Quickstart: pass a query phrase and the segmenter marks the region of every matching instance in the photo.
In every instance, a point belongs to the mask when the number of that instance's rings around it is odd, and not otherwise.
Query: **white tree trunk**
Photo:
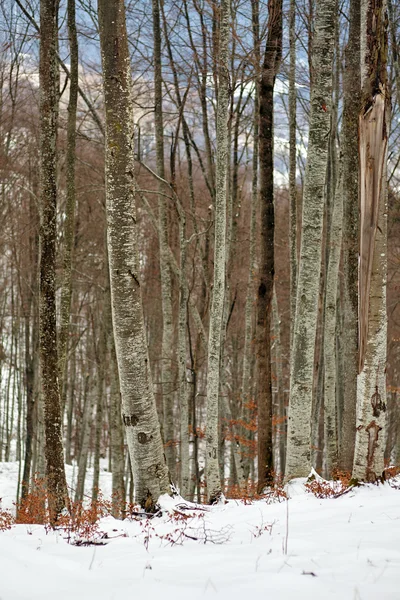
[[[141,298],[135,196],[133,131],[133,114],[131,96],[131,68],[126,29],[124,1],[120,0],[110,3],[104,0],[98,2],[106,120],[106,179],[107,229],[113,326],[121,390],[123,420],[135,481],[135,498],[148,510],[152,510],[160,494],[170,493],[170,480],[165,458],[157,414],[145,335]]]
[[[219,63],[218,76],[217,135],[216,180],[215,215],[214,270],[214,274],[208,349],[207,392],[206,451],[206,464],[207,496],[210,503],[217,500],[221,493],[221,485],[218,462],[218,404],[221,337],[225,292],[226,231],[226,196],[228,153],[228,130],[227,126],[229,99],[229,63],[228,59],[230,31],[230,0],[221,0],[220,9]]]
[[[287,480],[295,477],[308,476],[311,467],[310,454],[311,417],[316,327],[318,314],[318,298],[321,257],[321,242],[325,197],[325,188],[332,99],[332,68],[334,51],[335,3],[330,0],[320,0],[317,4],[312,54],[313,76],[308,153],[303,203],[302,233],[297,292],[295,325],[293,338],[288,426],[287,450],[285,476]]]

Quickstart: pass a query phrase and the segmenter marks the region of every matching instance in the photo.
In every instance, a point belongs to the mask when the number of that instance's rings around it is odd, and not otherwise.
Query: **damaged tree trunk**
[[[126,26],[124,0],[109,1],[100,0],[98,4],[106,121],[106,183],[107,229],[113,328],[120,381],[123,419],[135,483],[135,500],[139,502],[149,511],[153,510],[159,495],[171,492],[169,472],[166,464],[156,407],[145,336],[140,283],[140,268],[138,250],[138,228],[136,220],[133,127],[131,92],[131,69]]]
[[[359,124],[360,180],[360,219],[359,302],[359,373],[357,383],[357,418],[355,454],[353,469],[353,478],[374,482],[382,473],[384,468],[386,392],[386,362],[387,328],[386,293],[387,261],[387,155],[389,116],[389,104],[387,78],[387,27],[386,0],[363,0],[361,6],[361,74],[362,98]]]

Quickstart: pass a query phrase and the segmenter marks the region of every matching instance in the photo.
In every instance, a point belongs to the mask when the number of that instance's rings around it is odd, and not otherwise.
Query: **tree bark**
[[[387,76],[387,20],[385,0],[361,0],[361,102],[359,144],[360,160],[360,218],[359,303],[359,373],[357,381],[357,409],[356,436],[353,475],[356,479],[374,481],[383,473],[386,426],[386,357],[387,335],[386,290],[387,266],[387,159],[388,129],[390,121]]]
[[[154,97],[155,107],[154,111],[155,127],[157,173],[159,177],[158,183],[159,195],[158,205],[159,215],[159,241],[162,317],[163,328],[162,333],[161,356],[161,385],[163,408],[163,437],[167,464],[173,481],[175,481],[176,457],[174,426],[174,374],[173,370],[174,358],[174,349],[171,272],[168,255],[168,213],[164,195],[167,191],[165,184],[164,145],[164,135],[162,93],[161,35],[159,0],[152,0],[154,53],[153,57],[154,63]]]
[[[268,0],[268,31],[260,84],[260,119],[259,142],[260,178],[260,192],[259,197],[261,212],[261,246],[257,301],[257,368],[258,390],[257,404],[258,410],[258,487],[260,491],[267,484],[271,483],[273,478],[272,396],[271,363],[271,306],[274,278],[274,187],[273,116],[274,110],[273,99],[275,80],[280,64],[282,53],[282,0]]]
[[[135,481],[135,499],[149,510],[153,509],[160,495],[171,491],[169,473],[166,463],[156,408],[145,336],[141,296],[138,249],[138,228],[136,217],[132,105],[131,98],[131,71],[126,26],[124,1],[120,0],[111,3],[102,0],[98,2],[106,118],[106,182],[107,228],[113,327],[121,390],[123,420]]]
[[[337,383],[336,376],[336,333],[337,297],[342,234],[343,204],[342,174],[339,172],[331,220],[329,258],[326,279],[324,334],[324,419],[325,461],[327,475],[330,479],[338,465],[338,446],[337,423],[336,387]]]
[[[350,0],[350,25],[348,42],[345,53],[345,69],[343,81],[344,96],[343,107],[343,124],[341,134],[341,147],[343,170],[343,248],[342,252],[343,262],[343,297],[341,306],[342,318],[343,380],[337,383],[343,387],[343,403],[339,455],[339,467],[351,473],[354,454],[356,414],[357,363],[358,359],[358,242],[359,238],[358,223],[359,203],[358,172],[354,166],[359,163],[358,140],[358,121],[360,106],[360,0]]]
[[[210,503],[216,501],[222,493],[218,461],[218,444],[219,440],[218,429],[218,408],[221,338],[225,292],[226,229],[226,196],[228,153],[228,129],[227,125],[230,89],[229,68],[229,49],[231,10],[230,0],[221,0],[220,11],[218,86],[217,121],[216,183],[215,212],[214,273],[213,288],[209,330],[207,384],[206,460],[207,497]]]
[[[75,0],[68,0],[67,17],[68,31],[70,50],[70,79],[68,113],[67,133],[66,170],[66,184],[67,190],[64,231],[63,280],[61,294],[59,348],[59,377],[62,406],[64,409],[66,391],[65,382],[67,367],[68,339],[70,320],[72,289],[72,271],[75,225],[75,206],[76,202],[75,185],[76,126],[78,91],[78,45],[75,14]]]
[[[289,25],[290,62],[289,83],[289,191],[290,213],[290,321],[291,325],[290,330],[290,340],[291,346],[293,339],[296,303],[297,269],[297,196],[296,178],[297,156],[296,133],[296,102],[297,98],[296,89],[296,0],[290,0]]]
[[[58,29],[58,0],[40,0],[40,61],[39,65],[40,95],[40,174],[41,196],[40,263],[40,360],[44,408],[46,472],[51,522],[54,524],[62,510],[68,503],[68,493],[65,474],[62,438],[62,427],[58,370],[56,322],[55,276],[56,258],[56,206],[57,200],[56,177],[56,156],[58,85],[57,41]]]
[[[288,437],[285,476],[286,480],[296,477],[308,476],[311,467],[310,454],[310,423],[312,403],[316,327],[318,315],[318,296],[321,260],[321,241],[325,200],[325,192],[327,161],[331,119],[332,91],[332,68],[334,53],[335,3],[330,0],[321,0],[317,5],[312,59],[313,73],[309,137],[305,183],[303,199],[302,233],[297,290],[295,326],[293,339],[288,424]]]
[[[243,459],[244,478],[248,480],[250,469],[250,445],[251,435],[250,426],[251,412],[250,407],[253,399],[252,370],[253,355],[252,348],[255,331],[254,318],[255,314],[254,303],[256,275],[257,239],[256,240],[257,227],[258,203],[258,167],[259,145],[259,82],[260,60],[259,17],[259,0],[252,0],[252,22],[254,53],[255,86],[254,99],[253,140],[252,171],[250,227],[249,252],[249,265],[245,311],[245,338],[243,354],[242,389],[242,420],[244,424],[242,436],[244,440],[245,452]]]

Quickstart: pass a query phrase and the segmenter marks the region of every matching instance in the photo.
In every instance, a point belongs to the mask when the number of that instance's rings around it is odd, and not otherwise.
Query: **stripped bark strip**
[[[384,466],[385,426],[385,403],[381,401],[386,395],[387,314],[386,307],[387,247],[387,143],[390,118],[386,68],[387,60],[387,27],[386,0],[363,0],[361,7],[361,56],[362,102],[360,117],[360,195],[361,227],[359,281],[360,356],[357,386],[357,412],[355,452],[353,470],[353,478],[373,481],[382,474]]]

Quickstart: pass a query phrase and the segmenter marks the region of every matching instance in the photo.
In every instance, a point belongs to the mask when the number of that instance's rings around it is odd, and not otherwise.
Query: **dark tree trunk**
[[[40,56],[39,73],[41,94],[40,99],[40,161],[41,204],[40,255],[40,356],[44,407],[46,471],[51,521],[55,523],[59,514],[68,503],[68,494],[65,474],[62,438],[62,427],[58,370],[56,323],[55,272],[56,262],[56,156],[58,88],[57,38],[58,0],[41,0],[40,9]]]
[[[359,233],[358,229],[359,209],[359,182],[358,171],[355,167],[359,161],[358,136],[358,125],[360,105],[360,0],[350,0],[350,26],[348,43],[345,54],[345,71],[343,81],[344,95],[341,143],[343,170],[343,293],[341,309],[343,313],[343,365],[342,392],[343,402],[339,455],[339,468],[351,472],[353,462],[356,428],[357,365],[358,361],[358,249]]]
[[[261,247],[257,305],[257,334],[258,396],[258,485],[259,489],[271,482],[273,469],[272,412],[271,356],[270,345],[271,304],[274,278],[274,203],[273,164],[273,97],[276,74],[279,68],[282,51],[282,0],[269,0],[268,32],[260,85],[260,117],[259,140],[260,181],[261,231]]]

